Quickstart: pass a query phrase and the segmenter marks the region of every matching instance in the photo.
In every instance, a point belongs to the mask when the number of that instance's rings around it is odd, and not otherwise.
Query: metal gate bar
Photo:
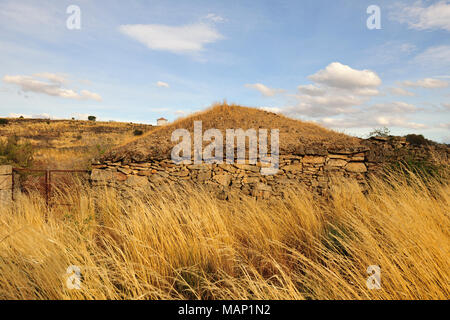
[[[14,179],[14,172],[41,172],[45,173],[44,183],[45,187],[45,194],[46,204],[48,207],[51,191],[51,174],[55,172],[56,173],[89,173],[92,171],[86,170],[59,170],[31,169],[17,168],[13,168],[12,187],[12,199],[14,202],[14,190],[15,186]]]

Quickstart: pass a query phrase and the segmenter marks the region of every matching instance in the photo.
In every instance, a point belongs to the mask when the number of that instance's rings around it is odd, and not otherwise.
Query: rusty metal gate
[[[14,194],[17,189],[23,192],[28,192],[32,190],[37,191],[43,195],[45,199],[47,206],[50,204],[52,194],[52,190],[54,187],[54,180],[53,176],[57,173],[72,174],[81,173],[90,174],[90,170],[53,170],[35,169],[31,169],[13,168],[12,185],[12,199],[14,202]],[[20,181],[16,180],[18,174],[24,177],[24,174],[27,174],[27,179]],[[58,203],[61,205],[67,205],[69,204]]]

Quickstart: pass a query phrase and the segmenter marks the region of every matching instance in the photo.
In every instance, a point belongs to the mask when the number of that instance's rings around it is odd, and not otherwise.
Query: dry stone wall
[[[91,178],[94,186],[113,186],[122,188],[149,189],[156,191],[167,185],[190,183],[201,185],[216,191],[220,199],[226,199],[231,191],[236,191],[259,198],[267,198],[271,196],[282,196],[287,186],[300,183],[322,194],[328,189],[333,176],[353,178],[362,184],[366,183],[368,174],[379,172],[387,162],[397,161],[410,157],[417,159],[433,159],[437,162],[448,163],[449,159],[449,149],[446,145],[441,147],[431,146],[413,146],[406,142],[406,138],[396,137],[388,138],[374,138],[363,141],[360,147],[351,149],[337,150],[330,149],[326,151],[310,149],[304,150],[298,150],[288,155],[280,155],[280,171],[275,175],[261,175],[262,164],[206,164],[176,165],[169,159],[138,163],[127,163],[106,161],[102,163],[94,163]]]

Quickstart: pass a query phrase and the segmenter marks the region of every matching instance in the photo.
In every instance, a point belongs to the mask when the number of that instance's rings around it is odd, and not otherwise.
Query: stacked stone
[[[329,182],[332,176],[353,177],[359,180],[365,180],[367,169],[365,162],[365,152],[343,151],[339,153],[319,153],[322,155],[300,155],[296,154],[288,155],[280,155],[280,165],[277,175],[261,175],[261,168],[268,165],[260,162],[253,164],[246,163],[240,164],[193,164],[189,165],[183,164],[176,165],[169,159],[158,161],[154,160],[149,162],[124,164],[120,162],[114,162],[106,161],[102,163],[93,164],[93,169],[91,177],[94,186],[125,186],[137,189],[150,188],[155,191],[167,184],[176,184],[182,182],[188,182],[215,188],[222,197],[227,198],[229,192],[236,191],[259,198],[267,198],[271,196],[283,196],[283,192],[288,186],[300,183],[321,193],[329,187]]]

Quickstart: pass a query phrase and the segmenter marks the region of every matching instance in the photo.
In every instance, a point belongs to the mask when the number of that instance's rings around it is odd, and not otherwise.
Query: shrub
[[[0,164],[9,164],[18,166],[24,168],[32,166],[34,150],[30,142],[20,143],[18,136],[12,136],[7,138],[7,142],[0,142]]]
[[[407,142],[408,142],[412,145],[420,146],[423,145],[428,145],[432,142],[431,141],[427,139],[422,135],[413,134],[409,134],[405,136]]]
[[[373,131],[369,133],[369,137],[386,137],[390,136],[390,132],[389,128],[385,127],[381,128],[379,128],[373,129]]]
[[[88,116],[88,120],[91,121],[96,121],[96,117],[94,116]]]
[[[135,129],[137,130],[134,130],[133,134],[136,136],[139,136],[143,134],[143,131],[139,129]]]
[[[0,125],[5,125],[9,123],[8,119],[1,118],[0,121]]]

